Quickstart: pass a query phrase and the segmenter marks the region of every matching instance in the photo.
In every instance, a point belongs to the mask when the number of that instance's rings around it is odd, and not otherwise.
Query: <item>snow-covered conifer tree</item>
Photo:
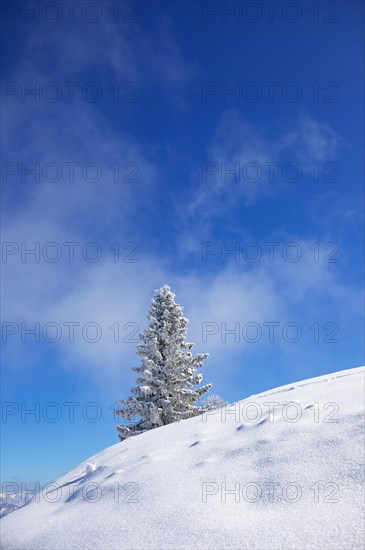
[[[156,291],[153,297],[148,317],[149,325],[140,336],[141,343],[137,347],[136,354],[141,357],[141,366],[131,369],[138,373],[136,385],[131,391],[132,395],[126,399],[120,401],[120,407],[116,414],[131,424],[129,426],[117,425],[118,434],[121,440],[148,430],[200,414],[204,409],[195,403],[211,388],[211,384],[198,387],[202,380],[202,375],[196,373],[196,369],[201,367],[208,354],[198,354],[194,356],[190,351],[194,344],[186,342],[185,337],[189,320],[183,316],[182,307],[174,302],[175,294],[171,291],[169,286],[165,285]]]

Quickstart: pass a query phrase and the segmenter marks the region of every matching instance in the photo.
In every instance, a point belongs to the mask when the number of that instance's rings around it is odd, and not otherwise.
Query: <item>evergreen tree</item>
[[[204,409],[195,403],[211,388],[211,384],[198,387],[202,380],[202,375],[196,373],[196,369],[201,367],[208,354],[198,354],[194,356],[190,351],[194,344],[186,342],[185,337],[189,320],[183,316],[182,307],[174,302],[175,294],[171,292],[169,285],[165,285],[154,293],[148,317],[149,325],[140,336],[141,344],[137,345],[136,354],[141,357],[141,366],[131,369],[138,373],[135,387],[131,391],[132,396],[120,401],[120,409],[114,412],[131,425],[117,425],[118,434],[121,440],[148,430],[200,414]]]

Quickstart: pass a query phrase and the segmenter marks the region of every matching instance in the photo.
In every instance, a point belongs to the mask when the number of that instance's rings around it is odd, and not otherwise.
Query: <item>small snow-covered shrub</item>
[[[208,411],[215,410],[220,408],[228,404],[228,402],[224,400],[224,399],[217,395],[214,394],[207,397],[207,398],[202,401],[202,408],[203,412]]]

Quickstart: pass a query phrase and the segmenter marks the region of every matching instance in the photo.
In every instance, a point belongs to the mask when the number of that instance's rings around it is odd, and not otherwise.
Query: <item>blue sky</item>
[[[362,281],[363,277],[363,2],[281,2],[271,8],[263,2],[121,2],[116,13],[111,2],[82,2],[75,8],[73,20],[63,3],[43,1],[37,19],[27,11],[35,2],[3,2],[2,131],[3,284],[2,397],[3,481],[47,482],[117,440],[111,407],[133,386],[136,337],[146,324],[146,316],[153,290],[169,283],[190,322],[188,338],[196,343],[196,351],[211,353],[203,369],[204,381],[214,383],[213,391],[231,402],[297,380],[357,366],[363,363]],[[70,421],[70,404],[74,402],[75,422]],[[36,327],[40,337],[25,332]],[[39,416],[25,413],[31,409],[39,410]]]

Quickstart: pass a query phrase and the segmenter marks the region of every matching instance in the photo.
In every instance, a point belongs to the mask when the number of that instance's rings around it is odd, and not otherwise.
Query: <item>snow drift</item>
[[[27,505],[3,518],[0,523],[3,549],[225,549],[355,549],[364,547],[363,507],[364,503],[363,474],[364,445],[363,434],[364,368],[356,368],[288,385],[256,395],[213,413],[162,427],[113,445],[87,460],[59,479],[46,493],[37,495]]]

